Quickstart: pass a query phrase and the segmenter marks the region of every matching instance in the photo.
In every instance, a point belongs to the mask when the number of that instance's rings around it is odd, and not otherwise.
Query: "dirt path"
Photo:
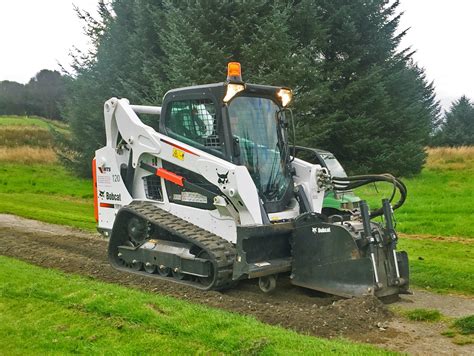
[[[431,324],[410,322],[394,315],[378,299],[370,297],[347,300],[342,300],[293,286],[286,280],[279,280],[278,290],[273,295],[264,295],[258,288],[255,281],[245,281],[240,283],[237,288],[224,292],[205,292],[168,282],[154,280],[116,271],[110,267],[106,259],[107,241],[95,234],[85,233],[71,228],[47,224],[10,215],[0,215],[0,254],[17,258],[41,266],[92,277],[97,279],[143,290],[155,292],[230,311],[253,316],[266,323],[278,325],[304,333],[328,338],[343,337],[356,341],[370,343],[389,349],[415,354],[431,354],[470,355],[474,354],[474,345],[458,346],[439,334],[448,327],[442,323]],[[437,308],[445,315],[455,317],[474,314],[474,298],[470,297],[440,295],[416,290],[414,296],[404,296],[400,302],[394,304],[401,308]]]

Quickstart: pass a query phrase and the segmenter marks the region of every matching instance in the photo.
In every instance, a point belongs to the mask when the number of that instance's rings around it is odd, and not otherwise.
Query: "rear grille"
[[[161,183],[161,178],[155,175],[148,175],[150,176],[143,177],[144,184],[144,188],[147,199],[155,200],[159,200],[161,201],[163,200]]]

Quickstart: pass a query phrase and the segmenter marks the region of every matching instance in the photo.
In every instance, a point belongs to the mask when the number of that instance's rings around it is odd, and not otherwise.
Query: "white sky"
[[[97,0],[0,0],[0,80],[9,80],[26,83],[42,69],[60,70],[58,62],[67,66],[70,62],[69,53],[75,46],[83,50],[88,48],[88,39],[84,34],[82,21],[78,19],[73,9],[73,3],[80,8],[96,13]]]
[[[472,18],[474,11],[474,1],[470,0],[402,0],[399,9],[405,12],[401,19],[400,28],[411,28],[400,46],[405,47],[410,46],[418,52],[413,56],[417,63],[425,69],[428,79],[434,81],[438,98],[445,109],[449,107],[452,101],[464,95],[474,100],[474,22]]]
[[[0,0],[0,80],[11,80],[25,83],[41,69],[59,69],[58,62],[66,66],[70,61],[68,54],[74,45],[82,50],[87,48],[88,40],[83,33],[82,24],[73,11],[73,3],[81,8],[91,11],[95,11],[97,0]],[[429,80],[434,80],[438,97],[446,109],[453,100],[464,94],[474,100],[474,46],[471,41],[474,34],[474,22],[472,18],[474,11],[474,0],[401,0],[400,10],[406,11],[401,20],[401,28],[411,27],[401,47],[410,46],[418,51],[413,58],[426,70]]]

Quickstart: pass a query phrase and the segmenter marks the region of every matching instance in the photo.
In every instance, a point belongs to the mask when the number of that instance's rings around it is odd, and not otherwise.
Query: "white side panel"
[[[120,172],[120,165],[127,158],[116,154],[115,149],[108,147],[104,147],[96,151],[96,172],[97,182],[98,208],[98,228],[108,229],[112,228],[116,213],[120,207],[131,203],[132,199],[121,179]]]
[[[222,166],[214,161],[206,159],[199,159],[197,163],[198,172],[208,180],[213,181],[217,180],[217,185],[220,189],[232,202],[239,211],[240,215],[240,225],[247,225],[262,224],[262,219],[260,209],[258,193],[254,183],[246,167],[233,165],[227,172]],[[219,180],[219,175],[226,177]]]
[[[313,212],[321,213],[325,193],[324,189],[320,189],[318,186],[318,175],[323,168],[319,165],[315,165],[302,160],[297,158],[295,158],[292,163],[292,164],[297,174],[293,177],[295,184],[303,186],[305,192]]]

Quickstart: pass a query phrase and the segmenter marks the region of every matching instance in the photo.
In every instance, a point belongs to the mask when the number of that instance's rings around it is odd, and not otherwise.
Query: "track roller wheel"
[[[145,271],[150,274],[154,274],[156,272],[157,268],[157,266],[153,264],[147,262],[146,264],[145,262],[144,269]]]
[[[134,260],[130,265],[130,268],[136,271],[141,271],[143,268],[143,263],[139,261]]]
[[[160,265],[157,270],[159,275],[163,277],[168,277],[171,273],[171,268],[167,267],[163,265]]]
[[[277,276],[275,275],[267,275],[269,276],[264,276],[259,278],[259,288],[265,293],[269,293],[273,291],[276,287]]]
[[[174,268],[176,269],[172,269],[172,274],[173,278],[177,279],[178,280],[184,280],[186,278],[186,274],[180,272],[178,268]]]

